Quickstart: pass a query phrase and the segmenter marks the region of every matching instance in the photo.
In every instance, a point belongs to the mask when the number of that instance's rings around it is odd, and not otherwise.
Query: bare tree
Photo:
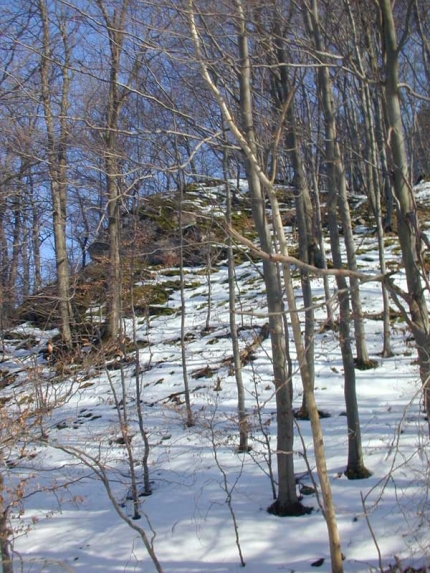
[[[413,192],[409,182],[408,164],[404,140],[399,92],[399,55],[407,38],[409,20],[413,2],[409,2],[405,29],[402,37],[398,41],[392,6],[390,0],[379,0],[380,14],[379,24],[383,43],[385,82],[384,96],[389,128],[387,144],[392,159],[393,181],[396,203],[398,233],[407,280],[408,293],[403,293],[391,283],[391,289],[405,300],[409,307],[410,315],[408,322],[417,344],[421,379],[424,389],[424,399],[428,420],[430,420],[430,389],[429,385],[430,367],[430,338],[428,313],[423,285],[426,279],[422,275],[423,271],[421,255],[422,239]]]
[[[9,512],[10,508],[6,499],[6,491],[4,475],[5,462],[2,451],[0,448],[0,565],[3,573],[13,573],[13,568],[12,553],[10,545],[11,541],[11,535],[9,520]]]
[[[293,457],[293,421],[291,395],[291,384],[286,371],[285,341],[284,327],[282,317],[284,311],[281,286],[276,265],[266,260],[263,264],[263,271],[266,287],[273,358],[273,368],[276,391],[278,431],[277,441],[279,486],[278,497],[272,508],[272,512],[282,515],[299,513],[303,511],[297,497],[295,485]],[[245,133],[246,137],[241,136],[241,142],[256,157],[256,137],[254,129],[250,87],[250,75],[251,71],[248,53],[248,42],[242,5],[240,1],[234,3],[235,15],[237,19],[238,73],[240,88],[240,129],[233,119],[225,101],[213,81],[204,56],[196,21],[197,8],[192,0],[188,1],[188,19],[196,56],[203,77],[218,101],[226,123],[230,129],[234,126],[235,134]],[[245,168],[251,197],[253,218],[262,248],[266,253],[271,253],[273,249],[272,239],[266,217],[264,196],[258,172],[258,165],[247,157],[245,161]]]
[[[334,266],[338,269],[342,267],[337,216],[337,210],[338,204],[342,215],[344,233],[350,235],[346,245],[348,252],[353,255],[354,247],[350,222],[347,222],[349,210],[347,204],[345,174],[337,138],[335,113],[332,86],[328,65],[321,65],[318,69],[318,79],[325,122],[325,158],[329,192],[328,203],[328,213],[331,248]],[[361,432],[356,392],[355,365],[352,352],[350,324],[349,291],[347,283],[344,277],[337,275],[336,280],[338,285],[340,314],[339,319],[339,333],[344,371],[344,391],[347,415],[348,433],[348,458],[346,474],[350,479],[357,479],[369,477],[370,473],[364,466],[361,437]],[[322,41],[317,0],[312,0],[310,9],[305,14],[306,24],[314,42],[318,54],[324,53],[324,47]],[[356,279],[351,279],[351,286],[356,295],[358,294],[358,283]],[[362,315],[355,316],[362,321]],[[360,313],[356,306],[353,311]],[[361,331],[360,340],[365,335]],[[354,264],[350,269],[355,270]]]
[[[314,238],[313,217],[313,210],[308,183],[305,174],[305,169],[301,149],[301,141],[297,126],[295,103],[295,95],[298,86],[293,85],[288,73],[288,59],[286,51],[285,33],[281,27],[281,15],[275,11],[272,36],[274,45],[270,51],[273,53],[276,73],[273,74],[273,98],[285,116],[286,129],[285,142],[291,161],[293,172],[294,193],[296,210],[296,219],[299,248],[299,258],[306,263],[314,265],[319,263],[318,258],[319,249]],[[306,356],[306,365],[311,386],[314,386],[314,343],[315,325],[310,274],[302,270],[300,274],[303,297],[305,321],[305,332],[304,341]],[[306,402],[306,394],[304,391],[302,405],[297,415],[301,418],[310,418]],[[272,153],[277,154],[279,150],[275,148]],[[278,161],[276,157],[273,162],[277,165]]]
[[[382,179],[379,175],[378,165],[379,167],[375,114],[370,84],[365,80],[366,76],[365,64],[361,55],[361,48],[369,47],[369,31],[370,19],[366,21],[363,15],[360,22],[366,26],[361,39],[356,24],[356,17],[353,11],[349,0],[343,0],[348,17],[354,48],[354,61],[357,68],[357,75],[359,84],[358,95],[360,99],[359,103],[365,127],[364,134],[365,141],[364,158],[364,187],[366,188],[372,210],[375,218],[378,243],[378,249],[381,273],[386,274],[384,239],[384,224],[382,210],[382,204],[380,188],[382,184]],[[386,285],[382,284],[383,312],[383,328],[384,334],[382,356],[387,357],[392,356],[390,340],[390,304],[388,291]],[[377,95],[375,104],[379,105],[379,100]]]
[[[40,64],[41,95],[47,138],[47,158],[50,180],[55,247],[58,291],[58,303],[61,319],[61,331],[65,346],[72,346],[72,335],[71,328],[72,312],[70,286],[69,265],[66,238],[67,185],[67,160],[68,116],[70,81],[70,60],[71,54],[70,40],[66,19],[60,19],[57,24],[63,51],[63,61],[59,68],[61,80],[59,99],[59,110],[58,115],[55,109],[53,99],[52,81],[53,63],[57,61],[53,50],[51,34],[51,26],[47,4],[45,0],[38,0],[37,4],[38,12],[42,27],[42,44]]]
[[[236,382],[238,398],[239,443],[239,451],[244,452],[248,452],[250,448],[249,443],[248,417],[246,408],[245,391],[242,374],[242,366],[240,357],[238,332],[236,316],[235,266],[234,261],[233,242],[231,236],[228,234],[227,241],[228,274],[229,296],[230,332],[231,335],[233,354],[233,365]],[[229,228],[232,224],[232,195],[228,167],[228,150],[227,141],[225,140],[223,150],[223,173],[226,198],[226,221]],[[224,139],[226,140],[226,131],[224,128]]]
[[[180,172],[179,191],[179,199],[178,220],[180,239],[180,286],[181,308],[181,344],[182,366],[184,386],[184,392],[186,407],[186,426],[190,427],[194,426],[194,420],[191,405],[186,354],[186,333],[185,329],[186,311],[185,283],[184,268],[184,248],[183,225],[183,211],[184,189],[183,174]]]
[[[123,0],[109,13],[107,1],[101,0],[94,0],[102,15],[106,33],[108,37],[110,54],[109,65],[108,98],[106,109],[106,119],[104,129],[104,157],[106,184],[109,248],[109,273],[106,318],[106,326],[104,334],[105,339],[116,339],[120,331],[121,305],[121,267],[120,244],[120,214],[121,184],[118,137],[119,121],[119,115],[121,107],[128,92],[119,86],[119,76],[121,69],[121,56],[124,42],[125,24],[128,9],[130,4],[129,0]]]

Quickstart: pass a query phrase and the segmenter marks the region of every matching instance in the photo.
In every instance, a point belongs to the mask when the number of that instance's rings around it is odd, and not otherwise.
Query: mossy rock
[[[180,310],[167,307],[149,305],[148,310],[149,316],[153,317],[166,316],[170,316],[176,314]]]
[[[198,281],[194,281],[194,282],[184,284],[184,290],[193,290],[202,286],[205,286],[205,283],[202,283]],[[197,297],[202,295],[202,293],[194,293],[191,295],[189,295],[189,298],[192,298]]]
[[[57,290],[56,285],[51,284],[26,299],[16,310],[12,318],[18,322],[28,322],[37,327],[44,329],[58,328],[60,322],[60,318],[58,304]]]
[[[201,185],[198,183],[192,182],[194,183],[189,183],[185,185],[183,189],[184,193],[194,193],[198,192],[201,188]]]
[[[225,181],[221,179],[215,178],[208,178],[210,179],[205,179],[202,183],[204,187],[214,187],[223,186],[225,185]]]
[[[134,312],[140,312],[145,313],[148,309],[150,316],[158,315],[162,313],[167,315],[167,311],[161,311],[160,308],[166,304],[170,296],[178,287],[179,281],[168,281],[164,283],[137,285],[133,289],[133,306]],[[124,312],[127,316],[131,311],[131,294],[130,290],[124,290],[122,299]]]
[[[251,214],[246,212],[242,208],[240,211],[233,213],[231,217],[232,221],[232,225],[234,229],[238,232],[247,236],[248,231],[254,230],[254,225],[253,220]]]

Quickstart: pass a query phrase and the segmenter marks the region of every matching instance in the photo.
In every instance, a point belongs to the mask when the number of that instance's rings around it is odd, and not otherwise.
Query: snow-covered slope
[[[75,571],[85,573],[124,571],[155,571],[136,526],[145,530],[164,571],[175,573],[231,572],[240,570],[239,545],[249,573],[311,572],[318,563],[320,571],[330,571],[329,550],[325,523],[315,495],[303,496],[303,503],[314,509],[310,515],[284,519],[267,514],[266,509],[271,503],[270,464],[275,472],[276,432],[275,400],[270,361],[270,340],[266,340],[243,372],[253,447],[249,454],[237,454],[238,435],[236,386],[227,361],[232,355],[227,294],[227,267],[220,262],[211,275],[209,331],[204,330],[208,309],[208,281],[200,268],[186,270],[186,367],[189,379],[195,425],[186,428],[183,367],[180,343],[180,295],[174,291],[167,304],[174,312],[149,319],[138,317],[125,323],[126,335],[138,342],[138,356],[130,349],[125,357],[97,358],[90,352],[81,365],[68,365],[64,371],[39,353],[54,332],[42,332],[25,323],[13,331],[21,336],[4,341],[3,383],[0,387],[4,419],[6,409],[24,417],[28,404],[37,405],[38,415],[32,418],[31,435],[40,437],[35,441],[3,442],[6,483],[16,486],[25,479],[21,498],[12,511],[17,571],[36,572]],[[369,352],[379,365],[371,371],[357,371],[357,384],[366,466],[374,473],[369,480],[349,481],[343,474],[346,464],[347,444],[342,365],[336,332],[320,330],[315,343],[316,396],[319,408],[331,416],[322,420],[328,464],[345,558],[345,572],[372,571],[395,563],[395,557],[418,568],[429,556],[428,518],[428,442],[420,402],[421,397],[414,346],[404,322],[394,318],[392,328],[393,357],[381,359],[382,325],[377,318],[382,309],[379,286],[368,282],[361,288]],[[237,267],[238,319],[242,348],[249,344],[266,321],[264,289],[258,267],[246,262]],[[128,427],[139,484],[142,479],[143,442],[139,433],[135,384],[141,386],[141,408],[150,446],[149,462],[152,496],[141,497],[140,520],[134,520],[127,446],[122,438],[119,420]],[[311,486],[316,476],[309,422],[299,421],[296,428],[295,457],[298,489]],[[362,269],[377,270],[374,236],[360,235],[359,261]],[[313,283],[318,322],[324,323],[323,284],[317,278]],[[297,373],[294,378],[294,406],[301,406],[301,387]],[[109,490],[129,524],[120,517],[108,495],[105,485]],[[153,278],[160,283],[172,279],[162,270]],[[389,258],[399,257],[393,241],[387,246]]]

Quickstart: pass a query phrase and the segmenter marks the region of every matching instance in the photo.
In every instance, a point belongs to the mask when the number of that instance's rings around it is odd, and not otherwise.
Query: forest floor
[[[273,500],[270,473],[272,467],[276,479],[276,412],[269,339],[264,340],[243,369],[252,451],[238,454],[237,400],[236,383],[229,366],[232,353],[227,292],[227,269],[225,261],[215,265],[210,276],[210,315],[208,320],[208,278],[202,268],[186,268],[186,368],[189,378],[194,426],[187,428],[184,398],[184,375],[180,342],[180,292],[174,291],[164,306],[172,310],[149,319],[139,316],[125,321],[126,335],[137,342],[138,352],[129,348],[124,355],[106,354],[96,361],[90,351],[83,363],[62,368],[43,352],[56,331],[43,331],[26,323],[15,328],[3,342],[0,393],[2,408],[25,418],[30,435],[2,445],[6,462],[5,477],[13,492],[20,488],[19,502],[12,511],[16,571],[30,573],[70,571],[89,573],[156,571],[137,531],[129,526],[142,527],[152,541],[154,550],[165,573],[224,573],[242,570],[238,547],[242,552],[247,573],[331,571],[325,522],[313,488],[317,479],[309,421],[297,421],[294,457],[298,493],[312,512],[300,517],[279,518],[266,512]],[[377,364],[373,370],[355,371],[365,463],[373,476],[364,480],[346,479],[347,442],[342,363],[337,332],[318,328],[315,340],[315,393],[319,409],[330,416],[322,419],[326,456],[347,572],[398,571],[430,565],[429,441],[427,423],[424,418],[415,347],[406,323],[393,312],[391,339],[393,357],[382,358],[381,285],[368,282],[360,288],[366,319],[366,339],[370,356]],[[246,261],[236,268],[241,349],[248,347],[267,320],[261,265]],[[141,409],[150,447],[149,464],[152,495],[141,497],[140,520],[123,520],[105,491],[107,484],[124,518],[133,518],[128,450],[118,419],[126,421],[141,486],[143,445],[138,426],[136,383],[142,385]],[[359,267],[366,272],[378,272],[378,256],[373,229],[356,228]],[[318,326],[326,320],[322,279],[312,280]],[[294,407],[301,406],[302,393],[292,339],[290,345],[294,371]],[[397,240],[386,238],[386,262],[398,266],[400,258]],[[159,270],[151,280],[171,283],[175,270]],[[430,187],[423,184],[418,197],[424,202]],[[395,279],[404,286],[404,274],[400,265]],[[31,407],[39,413],[28,418]],[[297,293],[299,309],[303,302]]]

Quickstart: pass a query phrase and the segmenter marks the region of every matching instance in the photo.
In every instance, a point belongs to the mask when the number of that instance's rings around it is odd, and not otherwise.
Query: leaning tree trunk
[[[315,398],[312,371],[308,368],[306,349],[303,344],[300,321],[298,313],[290,267],[285,262],[282,266],[284,281],[284,286],[287,298],[293,335],[304,393],[307,411],[310,419],[315,455],[316,466],[323,499],[324,517],[326,521],[329,538],[331,561],[333,573],[341,573],[343,569],[340,539],[326,462],[323,435],[317,406]],[[289,255],[282,226],[278,202],[272,186],[268,190],[271,205],[273,222],[282,255]]]
[[[301,328],[290,268],[288,264],[284,263],[282,269],[291,325],[303,388],[303,402],[310,420],[315,454],[316,466],[322,494],[324,515],[326,521],[329,540],[332,569],[333,573],[341,573],[343,569],[340,539],[326,462],[323,435],[317,406],[314,393],[314,372],[308,363],[309,355],[306,347],[303,343]],[[279,246],[282,255],[289,255],[280,213],[279,203],[272,185],[268,185],[267,190],[271,204],[272,220]],[[309,205],[302,204],[296,200],[297,210],[301,226],[303,240],[307,247],[310,247],[309,237],[312,229]],[[305,189],[304,201],[309,200],[309,194],[306,195],[307,185],[304,181],[300,181],[300,176],[304,177],[303,167],[301,163],[301,157],[296,149],[297,154],[293,156],[293,163],[299,180],[298,189]],[[298,146],[298,139],[294,137],[289,139],[290,145]],[[305,330],[305,345],[310,332]],[[301,252],[303,257],[308,259],[308,253]],[[293,114],[292,106],[287,113]],[[310,278],[308,273],[307,278],[310,284]],[[291,122],[293,117],[289,116]]]
[[[284,283],[290,312],[290,317],[302,381],[311,423],[317,470],[323,497],[324,516],[326,520],[329,537],[332,568],[333,573],[341,573],[343,569],[340,540],[326,464],[323,437],[313,387],[313,380],[307,362],[306,350],[303,345],[300,323],[295,301],[295,297],[290,269],[288,265],[284,263],[283,268]],[[238,11],[241,17],[242,32],[239,36],[239,41],[242,69],[248,79],[241,84],[241,99],[245,133],[254,137],[252,122],[249,74],[250,66],[244,29],[243,10],[241,2],[237,0]],[[287,248],[279,210],[279,205],[273,189],[273,185],[269,185],[267,190],[271,204],[273,223],[282,254],[287,254]],[[254,204],[257,208],[254,214],[257,230],[260,226],[257,222],[264,212],[264,204],[261,200]],[[248,158],[247,165],[254,178],[258,177],[255,162]],[[256,157],[255,142],[251,140],[250,145],[254,160]],[[279,498],[271,508],[280,510]],[[263,242],[265,232],[260,235],[261,246],[269,246]],[[267,288],[269,307],[270,312],[269,290]]]
[[[423,288],[421,258],[421,235],[413,192],[409,184],[407,156],[404,142],[399,93],[399,49],[391,4],[390,0],[379,0],[382,17],[381,29],[385,51],[385,101],[387,116],[389,124],[389,139],[388,143],[392,156],[396,202],[398,234],[406,276],[409,296],[405,297],[408,302],[411,320],[410,324],[417,346],[421,380],[424,386],[424,401],[428,419],[430,424],[430,389],[428,384],[430,375],[430,340],[428,312]]]
[[[238,127],[225,100],[213,80],[204,57],[196,24],[193,1],[189,0],[189,21],[191,34],[202,76],[218,102],[230,131],[239,143],[247,158],[246,166],[251,195],[253,214],[262,249],[271,254],[272,242],[266,220],[260,177],[273,193],[273,187],[258,166],[255,136],[252,119],[252,111],[250,85],[251,68],[248,53],[245,19],[241,0],[235,0],[238,16],[238,37],[240,49],[240,100],[242,115],[242,132]],[[266,259],[262,262],[266,285],[268,309],[270,314],[269,324],[271,331],[272,350],[274,362],[273,371],[275,379],[277,402],[278,439],[277,448],[279,476],[279,492],[277,500],[271,509],[279,513],[286,513],[284,509],[297,507],[299,513],[303,511],[297,500],[294,483],[294,472],[292,454],[293,441],[291,407],[288,374],[285,368],[285,335],[282,329],[283,323],[278,319],[284,311],[282,300],[282,290],[275,265]],[[311,420],[318,472],[324,500],[324,514],[329,532],[332,569],[335,573],[341,573],[343,569],[339,538],[330,487],[325,466],[324,447],[318,415],[311,386],[306,383],[306,389],[309,393],[308,407],[312,413]],[[302,352],[298,362],[304,367],[307,359]],[[297,338],[301,338],[300,323],[296,331]],[[294,303],[294,293],[290,288],[291,302]],[[283,269],[288,275],[288,267]]]

